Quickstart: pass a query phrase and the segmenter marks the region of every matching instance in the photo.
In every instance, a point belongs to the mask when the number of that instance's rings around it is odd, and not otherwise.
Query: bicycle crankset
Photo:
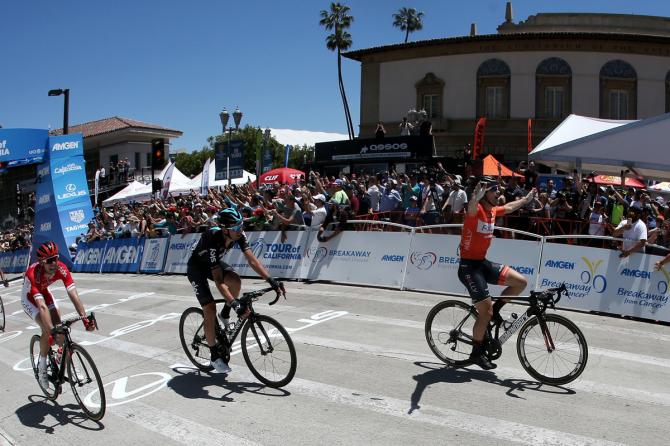
[[[494,339],[489,339],[486,347],[486,351],[490,360],[497,360],[501,356],[502,352],[502,345],[498,340]]]

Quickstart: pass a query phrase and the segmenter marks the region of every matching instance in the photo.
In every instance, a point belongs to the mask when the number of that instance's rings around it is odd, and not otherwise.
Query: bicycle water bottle
[[[59,346],[57,350],[54,353],[54,357],[56,364],[60,366],[61,361],[62,357],[62,353],[63,351],[61,346]]]
[[[506,330],[508,330],[513,324],[517,318],[518,317],[516,313],[511,313],[510,317],[506,320],[503,323],[503,328]]]

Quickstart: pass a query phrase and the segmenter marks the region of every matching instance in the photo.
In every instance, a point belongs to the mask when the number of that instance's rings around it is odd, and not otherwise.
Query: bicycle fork
[[[555,346],[545,319],[542,317],[539,319],[539,323],[543,336],[547,350],[550,353],[555,350]]]

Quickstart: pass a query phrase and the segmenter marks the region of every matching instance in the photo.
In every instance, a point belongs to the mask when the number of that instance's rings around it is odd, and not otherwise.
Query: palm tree
[[[399,9],[397,13],[393,14],[394,21],[392,26],[398,27],[403,31],[405,31],[405,43],[407,43],[409,35],[412,32],[420,30],[423,28],[422,18],[424,14],[423,12],[419,12],[414,8],[408,8],[404,7]]]
[[[320,14],[321,18],[320,25],[324,26],[326,30],[334,30],[333,34],[328,35],[326,39],[327,48],[332,51],[337,51],[338,77],[338,81],[343,103],[348,132],[350,140],[354,138],[354,130],[350,112],[343,82],[342,73],[341,53],[351,47],[352,43],[351,35],[346,30],[354,20],[353,16],[349,15],[350,9],[348,6],[337,3],[330,3],[330,11],[322,10]]]

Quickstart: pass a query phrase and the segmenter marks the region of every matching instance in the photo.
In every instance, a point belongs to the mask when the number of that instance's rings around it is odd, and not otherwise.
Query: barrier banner
[[[569,293],[569,297],[564,297],[559,304],[560,307],[633,316],[648,319],[670,321],[670,312],[668,286],[670,282],[670,271],[664,267],[659,271],[654,271],[654,263],[662,257],[649,255],[635,254],[623,259],[618,257],[619,251],[552,243],[545,243],[541,263],[542,267],[538,283],[538,289],[556,287],[565,282]]]
[[[376,284],[382,286],[400,287],[403,282],[411,236],[406,234],[375,232],[345,232],[324,243],[319,242],[314,235],[304,256],[302,276],[310,280],[331,280],[350,283]]]
[[[467,294],[465,287],[461,284],[457,276],[459,261],[458,249],[460,241],[460,235],[427,234],[415,233],[412,240],[411,246],[408,251],[408,266],[404,286],[409,289],[442,291],[448,293]]]
[[[197,233],[195,234],[172,235],[169,240],[169,244],[167,257],[165,261],[164,272],[171,273],[185,274],[186,272],[188,260],[191,254],[192,249],[199,240],[202,234]]]
[[[405,287],[411,289],[419,289],[467,295],[469,294],[458,278],[458,270],[460,259],[459,251],[460,235],[425,234],[415,233],[409,253],[409,261]],[[487,254],[487,259],[493,262],[507,265],[524,275],[529,283],[526,293],[534,287],[538,273],[539,254],[541,249],[541,240],[534,241],[494,238]],[[489,284],[489,291],[492,296],[499,296],[504,288],[503,286]]]
[[[227,163],[229,163],[230,179],[243,178],[244,158],[244,140],[234,140],[229,142],[219,142],[215,143],[215,180],[227,180]]]
[[[75,272],[93,272],[100,273],[105,251],[105,247],[108,241],[105,240],[88,243],[84,242],[79,243],[73,264],[72,271]]]
[[[7,162],[11,167],[37,162],[41,162],[46,150],[48,138],[48,130],[44,129],[4,129],[0,128],[0,162]]]
[[[309,246],[310,231],[288,231],[286,240],[281,242],[281,231],[246,232],[250,247],[255,255],[273,277],[297,279],[301,278],[301,266],[305,252]],[[241,276],[258,276],[248,264],[244,255],[236,244],[225,257],[224,261],[234,267]]]
[[[149,238],[144,241],[144,247],[140,267],[140,273],[162,273],[165,261],[165,256],[169,243],[169,237],[165,237],[163,238]]]
[[[24,273],[29,264],[30,249],[23,249],[15,251],[0,253],[0,267],[4,273]]]
[[[132,237],[134,238],[116,239],[110,239],[107,243],[103,258],[101,272],[128,273],[134,273],[138,272],[144,244],[144,238]]]

